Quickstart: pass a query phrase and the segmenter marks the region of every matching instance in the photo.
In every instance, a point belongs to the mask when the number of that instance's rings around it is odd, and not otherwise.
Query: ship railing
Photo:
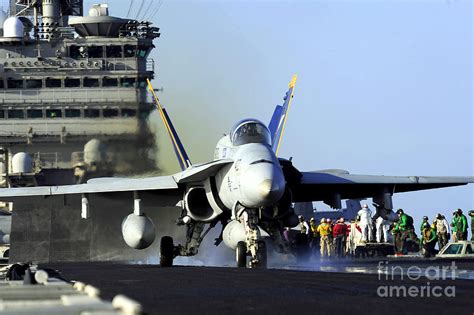
[[[136,71],[137,69],[137,64],[136,60],[128,60],[124,58],[105,58],[103,64],[102,62],[102,66],[103,70],[116,71]]]
[[[44,103],[78,103],[101,102],[109,103],[112,102],[139,102],[146,101],[146,98],[134,88],[101,88],[67,89],[69,90],[50,88],[52,89],[32,90],[24,90],[16,89],[0,91],[0,104],[6,104],[19,105],[22,103],[28,104],[29,103],[39,104]]]
[[[47,168],[55,168],[59,167],[59,162],[61,157],[61,153],[59,152],[36,152],[34,155],[34,161],[36,169]]]

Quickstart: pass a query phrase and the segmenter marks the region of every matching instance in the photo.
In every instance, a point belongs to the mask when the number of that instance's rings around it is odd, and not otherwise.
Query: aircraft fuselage
[[[224,204],[228,209],[232,209],[237,203],[247,208],[258,208],[272,205],[279,201],[283,195],[286,185],[283,173],[278,160],[269,146],[261,143],[249,143],[232,148],[232,158],[234,163],[220,170],[216,176],[216,181],[220,198]]]

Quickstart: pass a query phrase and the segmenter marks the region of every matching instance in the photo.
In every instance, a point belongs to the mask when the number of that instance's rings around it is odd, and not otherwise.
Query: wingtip
[[[297,78],[297,74],[294,74],[288,86],[290,88],[291,88],[295,87]]]

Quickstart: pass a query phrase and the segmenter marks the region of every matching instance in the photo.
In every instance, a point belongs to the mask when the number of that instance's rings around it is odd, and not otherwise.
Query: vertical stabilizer
[[[150,81],[147,79],[149,89],[153,96],[155,106],[159,112],[161,118],[164,124],[173,145],[175,153],[182,170],[184,170],[192,165],[190,160],[174,127],[166,111],[162,106],[152,86]]]
[[[295,85],[296,85],[297,75],[295,74],[292,79],[288,86],[289,88],[285,95],[283,105],[277,105],[274,111],[273,115],[269,124],[269,128],[272,138],[272,149],[278,157],[278,152],[280,147],[282,136],[284,132],[285,127],[288,114],[293,96]]]

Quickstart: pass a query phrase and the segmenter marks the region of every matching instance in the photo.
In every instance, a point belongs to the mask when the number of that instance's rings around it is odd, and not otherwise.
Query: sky
[[[252,117],[268,122],[276,104],[280,104],[292,75],[298,73],[298,81],[280,152],[281,157],[293,157],[294,166],[305,171],[333,168],[345,169],[356,174],[474,176],[473,45],[473,5],[471,1],[422,0],[414,1],[165,1],[153,18],[154,25],[160,27],[162,35],[155,42],[156,48],[152,55],[156,63],[155,87],[163,88],[160,98],[170,114],[193,162],[203,162],[211,159],[216,142],[239,118]],[[439,212],[445,213],[450,220],[452,209],[474,209],[474,184],[468,186],[400,194],[393,197],[394,208],[403,208],[419,222],[424,214],[432,218]],[[170,172],[179,170],[168,141],[164,136],[161,140],[164,162]],[[109,1],[111,15],[126,15],[131,1]],[[135,0],[129,16],[135,17],[141,0]],[[327,206],[317,203],[318,210],[328,210]]]
[[[162,33],[151,56],[156,62],[155,88],[164,88],[159,96],[171,117],[193,163],[211,160],[216,142],[240,118],[252,117],[268,122],[276,104],[280,104],[292,75],[299,74],[295,94],[280,151],[280,156],[293,159],[294,166],[303,171],[334,168],[345,169],[355,174],[474,176],[473,43],[473,1],[464,0],[396,0],[242,1],[161,1],[145,0],[138,16],[143,0],[108,0],[110,15],[136,17],[150,17]],[[432,217],[440,211],[450,219],[453,208],[474,209],[474,184],[467,186],[394,195],[394,208],[403,208],[419,222],[424,214]],[[167,172],[179,171],[170,144],[155,116],[150,123],[158,125],[161,167]],[[91,4],[100,1],[85,1],[85,13]],[[328,206],[317,204],[318,210],[328,210]]]

